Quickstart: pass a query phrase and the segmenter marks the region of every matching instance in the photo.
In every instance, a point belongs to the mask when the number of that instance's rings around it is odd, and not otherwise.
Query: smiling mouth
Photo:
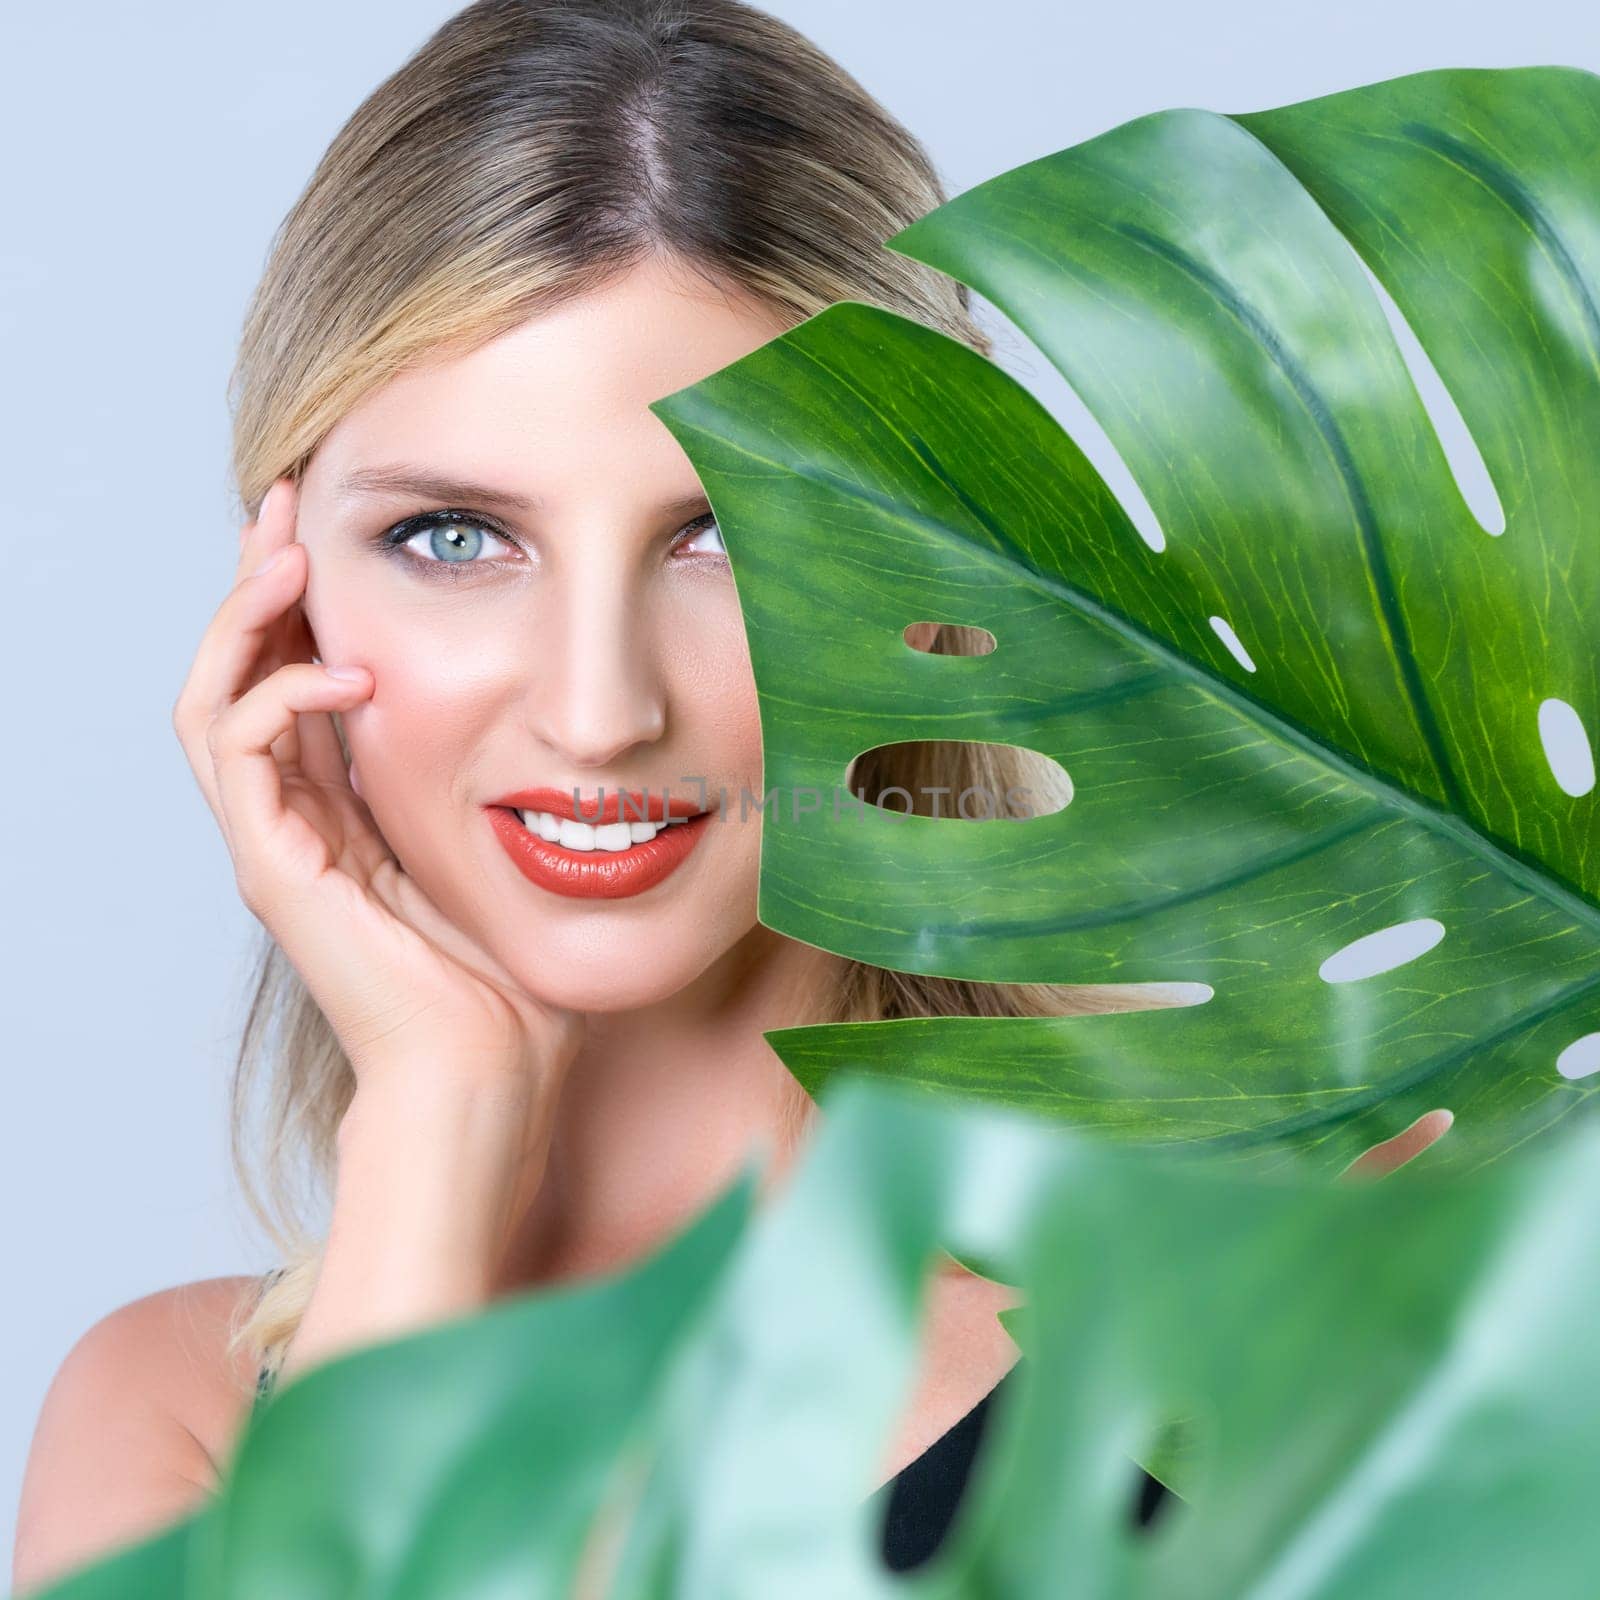
[[[545,842],[573,852],[599,851],[621,853],[636,845],[647,843],[667,828],[682,825],[694,819],[686,817],[674,817],[659,821],[619,821],[608,823],[594,823],[558,816],[552,812],[509,808],[519,818],[524,828]]]
[[[691,812],[681,803],[673,808],[681,813],[669,816],[664,805],[658,818],[588,822],[554,812],[496,803],[483,808],[502,847],[522,876],[541,889],[566,897],[612,899],[641,894],[666,880],[688,857],[707,830],[710,811]]]

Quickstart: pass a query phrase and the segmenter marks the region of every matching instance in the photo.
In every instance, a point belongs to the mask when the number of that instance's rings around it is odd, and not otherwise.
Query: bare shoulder
[[[17,1591],[48,1581],[101,1554],[154,1532],[198,1507],[215,1482],[253,1397],[254,1381],[247,1352],[228,1355],[229,1334],[261,1286],[258,1276],[237,1274],[164,1288],[119,1306],[91,1325],[68,1350],[50,1385],[35,1427],[19,1504],[12,1582]]]

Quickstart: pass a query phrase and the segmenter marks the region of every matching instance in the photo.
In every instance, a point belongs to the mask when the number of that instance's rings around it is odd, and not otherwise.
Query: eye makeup
[[[519,540],[491,517],[456,509],[439,509],[413,515],[388,528],[373,541],[385,556],[397,561],[410,570],[423,569],[427,581],[458,581],[462,569],[502,567],[519,564],[526,559],[526,554],[498,559],[474,559],[480,551],[493,548],[492,540],[517,551],[524,550]],[[421,555],[408,547],[423,534],[433,535],[439,529],[461,529],[463,540],[469,543],[469,554],[461,559]],[[674,536],[674,545],[718,526],[714,513],[708,511],[688,521]],[[690,552],[686,559],[726,561],[719,534],[717,550]]]
[[[457,582],[457,571],[463,568],[511,565],[526,558],[520,556],[507,560],[453,559],[420,555],[407,547],[422,534],[431,534],[440,529],[461,529],[465,536],[482,535],[471,551],[492,547],[491,540],[518,550],[522,547],[514,537],[502,529],[494,519],[459,510],[435,510],[408,517],[379,535],[375,542],[384,555],[399,562],[409,570],[425,569],[421,574],[431,581],[440,578]]]

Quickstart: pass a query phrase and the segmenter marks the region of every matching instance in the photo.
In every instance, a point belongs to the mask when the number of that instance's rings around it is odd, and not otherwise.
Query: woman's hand
[[[349,779],[331,713],[359,706],[375,689],[370,671],[343,676],[312,660],[316,648],[300,604],[308,574],[307,550],[295,540],[295,485],[279,479],[242,535],[237,581],[207,629],[173,713],[174,726],[231,851],[239,893],[297,969],[333,1029],[356,1075],[356,1090],[338,1129],[338,1171],[329,1231],[312,1292],[280,1369],[280,1380],[345,1349],[472,1310],[508,1286],[506,1261],[522,1217],[544,1180],[561,1084],[581,1040],[584,1017],[534,1000],[437,908],[402,868]]]
[[[520,1097],[552,1090],[582,1037],[582,1015],[542,1005],[524,993],[493,959],[443,916],[399,864],[350,780],[330,713],[358,707],[375,688],[370,670],[354,667],[345,674],[312,660],[314,645],[300,602],[308,576],[307,549],[294,538],[298,489],[281,478],[269,489],[256,522],[244,525],[236,583],[206,630],[173,712],[174,727],[228,844],[241,896],[298,970],[334,1030],[363,1087],[369,1076],[403,1060],[421,1072],[469,1075],[478,1088]]]

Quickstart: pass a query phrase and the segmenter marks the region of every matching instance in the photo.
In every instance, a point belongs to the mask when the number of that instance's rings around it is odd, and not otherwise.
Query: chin
[[[640,941],[636,934],[585,938],[579,946],[558,937],[534,938],[541,959],[530,965],[525,946],[512,961],[500,958],[507,971],[533,996],[546,1004],[591,1014],[623,1012],[658,1004],[683,991],[721,960],[738,941],[741,930],[734,928],[719,935],[703,922],[693,934],[681,928],[664,929],[660,937]]]

